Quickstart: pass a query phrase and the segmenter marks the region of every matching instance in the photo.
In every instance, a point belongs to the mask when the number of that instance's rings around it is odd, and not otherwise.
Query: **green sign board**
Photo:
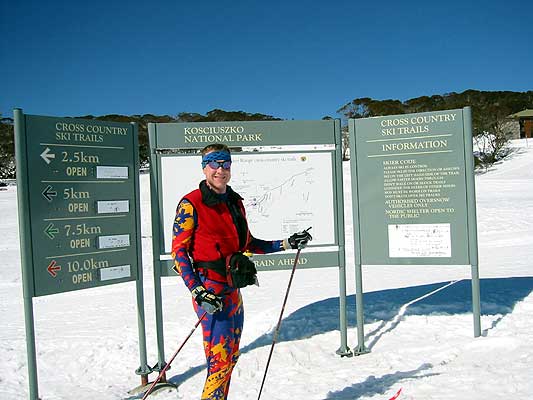
[[[178,202],[185,195],[198,187],[199,182],[205,178],[202,172],[200,150],[208,144],[218,142],[227,144],[232,150],[232,172],[231,187],[244,198],[247,215],[254,236],[269,240],[285,238],[294,232],[312,227],[313,242],[300,257],[299,268],[331,267],[343,264],[344,239],[342,204],[342,169],[339,151],[341,136],[339,121],[277,121],[198,123],[165,123],[149,125],[153,186],[152,199],[157,200],[153,204],[153,229],[154,255],[159,254],[163,266],[161,270],[162,276],[175,275],[171,258],[172,227]],[[254,255],[257,270],[291,269],[295,254],[284,252],[276,254]]]
[[[200,149],[211,143],[223,143],[232,148],[250,146],[272,146],[295,145],[295,137],[299,145],[314,145],[334,143],[335,130],[334,126],[336,122],[332,120],[324,120],[322,121],[240,121],[185,123],[160,123],[152,125],[157,142],[150,145],[157,145],[158,149],[171,148],[179,148]]]
[[[472,161],[472,156],[465,156],[465,141],[472,140],[464,134],[463,110],[449,110],[437,112],[401,115],[351,120],[350,125],[353,161],[352,166],[353,179],[357,180],[357,207],[359,222],[361,264],[443,264],[470,265],[467,208],[467,180],[465,163]]]
[[[139,191],[138,168],[137,130],[135,125],[91,120],[24,115],[16,119],[18,168],[19,208],[23,225],[22,243],[27,272],[28,288],[33,297],[136,280],[140,263],[138,238],[140,237],[138,196]]]
[[[171,254],[172,230],[177,205],[181,198],[198,187],[199,182],[205,178],[202,172],[200,151],[208,144],[222,143],[230,147],[232,154],[231,187],[243,197],[250,229],[254,236],[266,240],[282,239],[297,231],[312,227],[313,240],[298,258],[298,268],[339,267],[340,316],[341,345],[337,354],[346,355],[351,353],[347,346],[344,223],[342,184],[341,135],[340,120],[318,121],[233,121],[194,123],[157,123],[148,125],[151,155],[152,234],[154,265],[154,285],[159,356],[158,368],[165,366],[164,353],[161,276],[175,276]],[[296,252],[290,250],[284,252],[252,256],[258,270],[292,269]]]
[[[475,199],[474,164],[473,160],[471,114],[469,107],[461,109],[424,113],[397,115],[349,120],[352,193],[354,224],[354,233],[358,346],[355,352],[361,354],[368,352],[364,344],[363,292],[361,265],[397,265],[408,264],[431,265],[470,265],[472,270],[472,296],[475,337],[480,335],[480,305]]]

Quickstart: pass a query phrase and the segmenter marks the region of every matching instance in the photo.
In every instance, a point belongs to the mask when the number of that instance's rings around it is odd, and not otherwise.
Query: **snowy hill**
[[[418,399],[523,400],[532,399],[531,367],[533,363],[533,217],[533,150],[523,141],[515,141],[516,150],[511,158],[476,176],[477,207],[481,286],[482,336],[474,339],[470,295],[470,268],[466,266],[369,266],[363,268],[365,315],[365,344],[372,352],[358,357],[341,358],[335,354],[340,342],[338,327],[338,276],[336,268],[297,270],[286,310],[280,338],[274,352],[262,398],[319,400],[388,399],[401,390],[398,400]],[[134,283],[34,298],[40,396],[44,399],[131,399],[127,392],[141,382],[134,372],[139,365],[137,322]],[[1,237],[0,254],[5,264],[0,270],[0,351],[1,355],[0,398],[7,400],[28,398],[26,355],[15,186],[0,192]],[[271,332],[277,322],[290,271],[260,272],[261,286],[243,289],[246,313],[241,356],[232,380],[230,398],[238,400],[256,399],[272,339]],[[163,279],[163,289],[166,354],[169,358],[196,322],[188,293],[178,276]],[[199,329],[179,355],[168,374],[170,381],[179,385],[178,390],[156,394],[155,399],[198,399],[205,376]],[[141,176],[147,341],[149,364],[155,364],[157,359],[155,333],[148,175]],[[352,220],[346,209],[346,228],[349,325],[349,347],[356,347]],[[345,163],[345,205],[351,206],[349,164]]]

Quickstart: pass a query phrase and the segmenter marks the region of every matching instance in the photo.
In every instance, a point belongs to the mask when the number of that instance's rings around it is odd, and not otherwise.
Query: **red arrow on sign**
[[[57,276],[56,271],[60,271],[61,270],[61,266],[57,264],[55,260],[52,260],[52,261],[47,268],[47,270],[50,274],[51,276],[55,278]]]

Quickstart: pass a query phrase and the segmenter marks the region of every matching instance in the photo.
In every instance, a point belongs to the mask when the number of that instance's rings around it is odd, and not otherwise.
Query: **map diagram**
[[[335,243],[334,214],[334,197],[332,163],[332,155],[328,152],[308,152],[304,153],[242,154],[232,154],[232,161],[230,186],[243,197],[250,230],[255,237],[266,240],[283,239],[295,232],[312,227],[313,245],[330,245]],[[165,157],[161,159],[162,200],[164,227],[165,251],[170,252],[172,228],[177,204],[184,195],[197,188],[200,181],[205,178],[202,172],[199,157],[181,156],[179,157]]]
[[[331,161],[330,153],[306,153],[304,154],[280,154],[259,156],[255,155],[241,155],[234,161],[232,187],[236,191],[243,197],[251,232],[258,238],[273,239],[286,237],[295,232],[312,227],[313,244],[330,244],[334,242],[333,215],[333,195]]]

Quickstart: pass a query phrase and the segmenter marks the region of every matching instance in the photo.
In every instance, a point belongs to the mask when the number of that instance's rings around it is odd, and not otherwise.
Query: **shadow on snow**
[[[340,391],[330,392],[327,395],[326,400],[353,400],[361,397],[362,396],[384,395],[389,388],[395,386],[396,383],[408,379],[419,379],[431,376],[438,375],[434,373],[426,373],[420,374],[421,372],[432,369],[433,365],[429,363],[425,363],[415,370],[405,371],[398,371],[394,373],[384,375],[380,377],[370,376],[363,382],[354,384]]]
[[[294,312],[283,320],[277,342],[299,340],[339,329],[339,299],[336,297],[323,300],[306,306]],[[527,277],[512,278],[480,279],[481,307],[481,313],[485,315],[509,314],[516,303],[526,297],[533,289],[533,278]],[[365,324],[382,321],[382,325],[393,320],[403,305],[415,299],[444,286],[447,282],[419,286],[384,290],[364,294],[364,320]],[[404,315],[448,315],[468,313],[472,313],[471,291],[471,280],[462,280],[442,290],[409,306]],[[271,345],[273,337],[273,331],[261,336],[251,343],[241,349],[241,354],[259,347]],[[347,323],[349,327],[356,327],[355,295],[349,295],[347,299]]]
[[[310,304],[294,312],[283,320],[277,342],[300,340],[339,329],[339,298],[335,297]],[[513,278],[480,279],[481,313],[485,315],[501,315],[489,328],[484,330],[482,335],[486,336],[489,330],[495,328],[504,315],[512,312],[514,305],[529,295],[533,290],[533,277],[517,277]],[[364,293],[364,320],[366,324],[381,321],[380,327],[366,336],[366,340],[396,317],[404,305],[412,301],[444,286],[450,282],[443,282],[434,284]],[[448,315],[472,313],[471,292],[471,280],[461,280],[439,291],[408,306],[403,315]],[[339,392],[328,394],[328,399],[336,399],[353,398],[358,395],[380,393],[383,388],[390,387],[389,383],[408,377],[419,377],[418,372],[432,367],[425,364],[416,370],[386,375],[380,378],[370,377],[364,382],[356,384]],[[273,338],[273,331],[261,336],[241,349],[241,355],[263,346],[271,346]],[[172,377],[168,381],[178,385],[197,373],[204,371],[205,363]],[[356,327],[355,295],[349,295],[347,299],[347,323],[349,327]],[[367,348],[373,347],[382,335],[378,335]],[[391,331],[400,323],[400,319],[394,324],[385,333]]]

